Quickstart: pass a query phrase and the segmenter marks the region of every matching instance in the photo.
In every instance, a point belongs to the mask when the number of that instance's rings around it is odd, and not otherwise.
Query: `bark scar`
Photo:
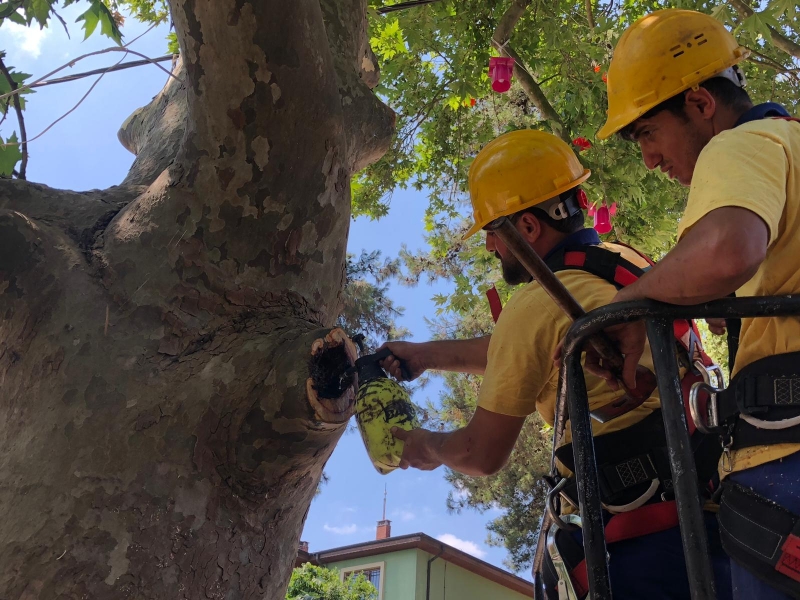
[[[341,328],[335,328],[323,338],[316,339],[312,344],[309,365],[309,377],[306,382],[307,396],[318,420],[329,423],[344,423],[354,414],[357,379],[354,375],[342,378],[343,373],[354,364],[357,357],[357,350],[355,345]]]

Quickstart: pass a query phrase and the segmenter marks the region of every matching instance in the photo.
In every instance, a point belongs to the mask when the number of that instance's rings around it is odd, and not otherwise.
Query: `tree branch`
[[[800,58],[800,45],[787,38],[778,31],[772,27],[768,26],[772,37],[773,43],[776,47],[788,54],[792,55],[796,58]],[[755,11],[743,0],[729,0],[730,5],[736,10],[740,17],[744,19],[753,15]]]
[[[496,48],[506,43],[509,39],[516,25],[529,5],[532,0],[513,0],[511,4],[502,16],[495,30],[492,41]]]
[[[186,129],[187,109],[186,87],[184,83],[182,59],[176,61],[173,71],[174,76],[169,78],[164,87],[149,104],[134,111],[121,126],[117,134],[120,143],[136,157],[122,185],[142,184],[149,185],[176,159]]]
[[[434,3],[441,0],[410,0],[412,1],[404,2],[384,7],[377,9],[378,14],[383,14],[407,9],[415,7],[429,4]]]
[[[572,145],[571,139],[559,115],[552,106],[538,84],[528,70],[522,66],[522,61],[518,54],[507,44],[502,52],[507,56],[515,59],[514,73],[518,78],[523,89],[534,105],[540,112],[544,118],[552,123],[555,134],[568,144]]]
[[[22,157],[18,174],[19,179],[26,180],[26,170],[28,158],[27,141],[27,136],[24,119],[22,111],[20,99],[18,94],[14,94],[12,99],[17,116],[20,128],[20,135],[21,139],[20,144]],[[12,91],[17,90],[17,84],[13,79],[10,72],[0,57],[0,69],[5,77]]]
[[[587,16],[587,20],[590,28],[593,29],[596,27],[595,22],[593,14],[592,0],[585,0],[585,4]]]
[[[514,73],[526,94],[545,119],[552,122],[555,133],[567,143],[572,143],[560,117],[542,91],[539,85],[530,73],[524,66],[523,62],[514,49],[509,45],[508,41],[516,25],[530,3],[530,0],[514,0],[501,18],[495,30],[492,40],[492,45],[503,55],[513,58],[515,62]]]

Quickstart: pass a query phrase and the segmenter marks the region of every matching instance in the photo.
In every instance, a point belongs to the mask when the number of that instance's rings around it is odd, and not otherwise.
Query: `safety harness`
[[[657,410],[638,423],[624,429],[594,438],[601,497],[606,513],[605,537],[608,544],[666,530],[678,525],[678,519],[661,413]],[[598,245],[565,246],[546,258],[547,265],[555,272],[571,269],[586,271],[611,283],[619,289],[635,282],[650,267],[641,267],[623,258],[621,254]],[[559,595],[559,568],[567,567],[575,594],[581,599],[588,591],[583,546],[565,529],[555,531],[552,540],[563,566],[554,564],[551,553],[545,555],[542,577],[549,598],[559,600]],[[696,327],[692,321],[675,320],[674,329],[679,362],[686,371],[681,383],[686,399],[694,383],[704,383],[710,386],[712,371],[718,369],[703,350]],[[687,415],[701,489],[711,492],[710,480],[714,477],[721,450],[715,438],[695,431],[687,402]],[[574,472],[574,462],[571,444],[566,444],[554,452],[559,461]],[[571,504],[577,506],[574,477],[561,486],[561,496]],[[637,252],[651,266],[651,261]]]

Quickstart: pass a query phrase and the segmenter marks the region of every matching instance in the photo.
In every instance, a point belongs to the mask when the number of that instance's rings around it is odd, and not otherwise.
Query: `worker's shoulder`
[[[534,281],[522,287],[513,294],[504,311],[508,309],[512,310],[523,309],[527,311],[534,310],[540,310],[543,317],[547,315],[554,318],[561,318],[563,314],[544,288]],[[556,276],[572,295],[577,299],[600,292],[607,292],[611,290],[616,290],[615,286],[600,277],[581,269],[570,268],[556,272]]]
[[[722,132],[713,138],[709,144],[712,147],[716,146],[720,149],[741,143],[746,147],[751,145],[755,139],[761,138],[775,142],[787,147],[797,144],[800,140],[800,122],[791,119],[779,118],[766,118],[748,122],[731,129]]]

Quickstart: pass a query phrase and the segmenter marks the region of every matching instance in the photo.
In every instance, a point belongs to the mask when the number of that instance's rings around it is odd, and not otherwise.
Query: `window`
[[[384,562],[374,563],[354,566],[345,568],[341,570],[341,576],[343,581],[349,577],[361,574],[374,585],[378,592],[378,599],[382,600],[383,596],[383,573],[385,566]]]

